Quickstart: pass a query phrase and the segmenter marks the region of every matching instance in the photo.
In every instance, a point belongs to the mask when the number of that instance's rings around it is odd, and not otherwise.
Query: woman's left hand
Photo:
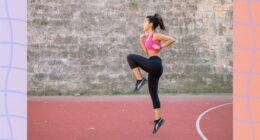
[[[151,46],[156,50],[160,50],[162,48],[160,46],[155,44],[156,45]]]

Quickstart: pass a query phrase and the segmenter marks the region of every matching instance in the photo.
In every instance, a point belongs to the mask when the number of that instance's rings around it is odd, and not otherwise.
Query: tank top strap
[[[153,36],[155,33],[156,32],[152,32],[149,36],[149,40],[152,40],[153,42]]]
[[[156,35],[156,32],[152,32],[151,37],[152,40],[155,33]]]

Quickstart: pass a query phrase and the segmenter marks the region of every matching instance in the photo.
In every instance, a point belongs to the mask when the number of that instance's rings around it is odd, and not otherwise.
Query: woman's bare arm
[[[154,40],[158,40],[163,41],[163,44],[161,46],[162,48],[167,47],[176,42],[176,40],[172,37],[160,34],[154,34],[153,38]]]
[[[145,40],[145,35],[143,34],[141,35],[140,36],[140,44],[146,56],[147,54],[148,56],[148,52],[144,44]]]

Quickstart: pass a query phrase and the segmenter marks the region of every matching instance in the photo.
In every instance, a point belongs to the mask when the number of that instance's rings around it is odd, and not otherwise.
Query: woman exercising
[[[165,27],[162,18],[157,12],[154,16],[147,16],[144,22],[144,30],[148,35],[144,34],[140,35],[140,43],[143,50],[145,54],[148,58],[138,55],[134,54],[130,54],[127,56],[127,60],[133,72],[133,73],[137,80],[135,87],[135,91],[139,91],[143,85],[147,82],[146,78],[142,77],[141,73],[140,72],[140,68],[141,68],[148,73],[148,86],[150,95],[152,100],[155,118],[154,123],[153,133],[156,133],[164,122],[165,120],[161,117],[160,108],[160,101],[158,95],[158,83],[161,76],[163,72],[163,68],[160,56],[160,50],[163,48],[167,47],[175,42],[176,41],[172,37],[160,34],[155,32],[155,30],[159,25],[161,30],[165,30]]]

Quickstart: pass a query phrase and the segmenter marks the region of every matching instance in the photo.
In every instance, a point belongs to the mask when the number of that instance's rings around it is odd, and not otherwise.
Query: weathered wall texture
[[[28,60],[28,88],[30,93],[41,94],[43,92],[60,92],[97,94],[102,93],[111,94],[119,92],[128,92],[133,90],[135,81],[126,60],[127,54],[132,53],[142,54],[142,50],[139,45],[138,39],[141,32],[144,19],[146,15],[152,15],[156,12],[160,13],[164,19],[167,30],[159,32],[169,35],[174,35],[177,39],[177,43],[162,51],[162,56],[164,68],[164,73],[160,82],[160,92],[168,93],[199,92],[232,92],[232,0],[128,0],[28,0],[29,37]],[[147,93],[147,87],[142,91]]]

